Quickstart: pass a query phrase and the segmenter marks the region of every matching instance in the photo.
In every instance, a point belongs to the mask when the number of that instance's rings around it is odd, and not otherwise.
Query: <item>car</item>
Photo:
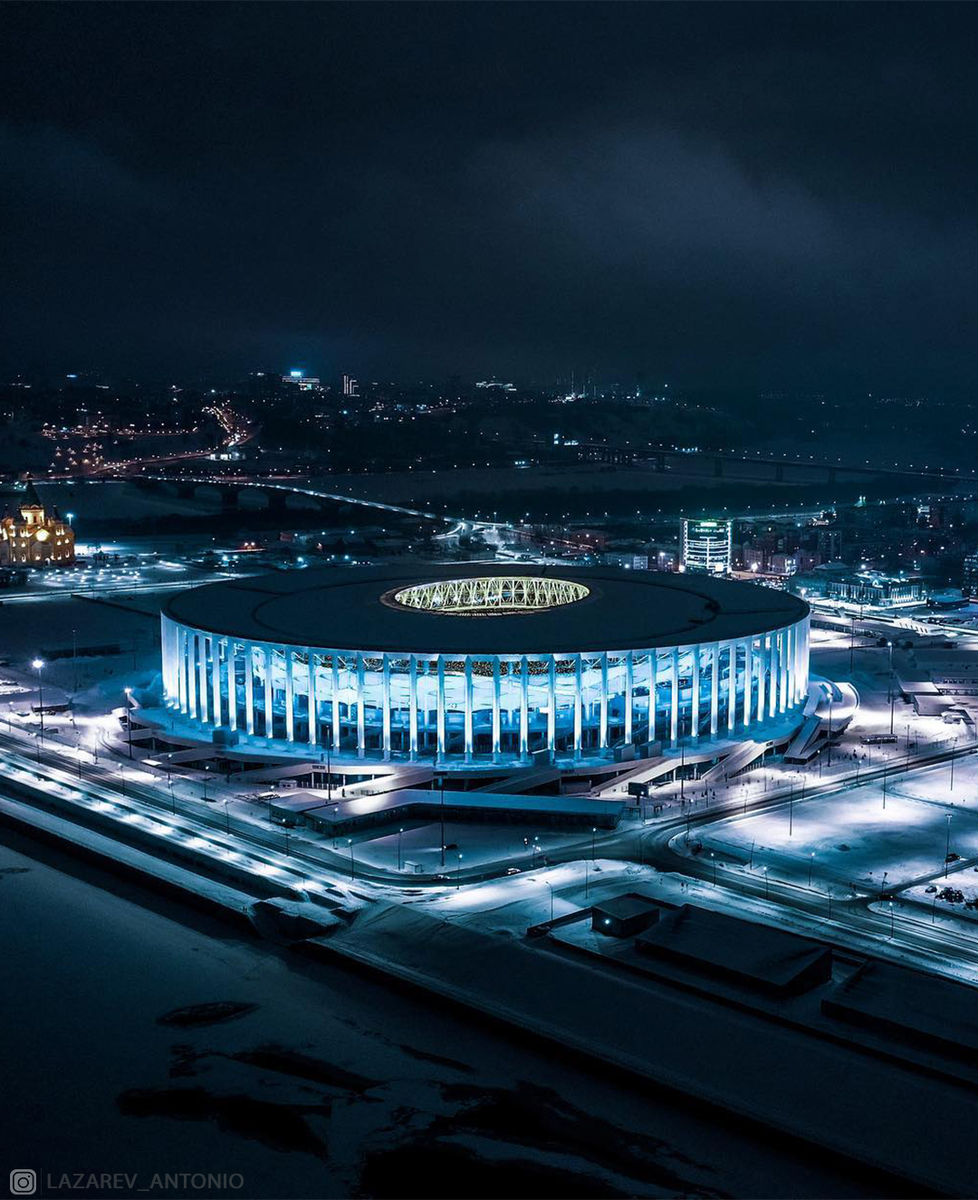
[[[521,869],[517,867],[510,867],[506,869],[505,875],[512,876],[517,875],[521,873]]]

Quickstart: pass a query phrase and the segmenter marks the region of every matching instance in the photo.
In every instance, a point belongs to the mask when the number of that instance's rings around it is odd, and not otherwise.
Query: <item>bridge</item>
[[[834,462],[820,459],[746,453],[730,450],[694,450],[672,447],[630,447],[590,441],[571,447],[579,460],[629,466],[661,473],[681,467],[683,473],[714,478],[795,483],[835,483],[845,480],[873,479],[883,476],[919,479],[929,483],[978,483],[975,471],[966,472],[944,467],[922,468]]]

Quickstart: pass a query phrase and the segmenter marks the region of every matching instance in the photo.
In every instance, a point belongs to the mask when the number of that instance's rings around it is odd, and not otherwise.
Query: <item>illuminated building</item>
[[[42,567],[53,565],[70,565],[74,560],[74,533],[68,524],[62,521],[55,508],[49,515],[38,494],[32,480],[28,479],[23,499],[13,514],[7,513],[0,521],[0,565],[22,565]]]
[[[568,767],[583,759],[611,760],[624,753],[653,753],[652,745],[758,737],[758,730],[798,720],[808,694],[809,608],[796,596],[720,579],[611,569],[470,564],[435,568],[322,569],[221,582],[173,595],[162,613],[163,689],[169,715],[206,737],[265,747],[302,749],[315,759],[324,751],[357,759],[437,760],[451,768],[480,763],[521,763],[540,753]]]
[[[359,385],[357,379],[345,373],[342,378],[342,393],[344,397],[356,397],[359,393]]]
[[[978,597],[978,553],[965,556],[963,567],[963,595],[972,598]]]
[[[301,391],[310,391],[318,389],[320,385],[320,378],[305,375],[303,371],[299,369],[293,369],[286,375],[282,376],[282,384],[295,387]]]
[[[682,567],[684,571],[724,574],[730,571],[732,564],[732,520],[684,519],[682,526]]]

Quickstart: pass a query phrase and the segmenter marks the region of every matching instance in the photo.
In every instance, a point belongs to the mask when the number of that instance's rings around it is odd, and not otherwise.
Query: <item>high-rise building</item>
[[[976,553],[966,556],[964,560],[963,583],[962,591],[965,597],[978,597],[978,551]]]
[[[291,369],[288,375],[282,376],[282,384],[293,386],[302,391],[310,391],[318,389],[320,385],[320,378],[308,376],[301,370],[297,369]]]
[[[683,519],[682,532],[682,569],[686,571],[719,574],[730,572],[732,564],[732,520],[698,519]]]
[[[342,378],[342,388],[344,397],[356,397],[359,393],[359,385],[357,379],[345,373]]]

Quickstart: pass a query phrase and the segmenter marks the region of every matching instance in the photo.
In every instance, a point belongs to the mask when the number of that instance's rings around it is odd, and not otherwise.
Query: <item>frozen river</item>
[[[0,898],[3,971],[0,980],[3,1019],[2,1176],[14,1168],[34,1168],[41,1178],[40,1196],[155,1194],[266,1197],[701,1196],[893,1196],[893,1185],[732,1121],[717,1119],[667,1094],[635,1089],[473,1022],[362,977],[308,963],[288,951],[237,935],[223,926],[0,829]],[[80,1173],[137,1175],[131,1186],[77,1190],[47,1188]],[[232,1176],[239,1186],[155,1188],[153,1176],[206,1174]]]

